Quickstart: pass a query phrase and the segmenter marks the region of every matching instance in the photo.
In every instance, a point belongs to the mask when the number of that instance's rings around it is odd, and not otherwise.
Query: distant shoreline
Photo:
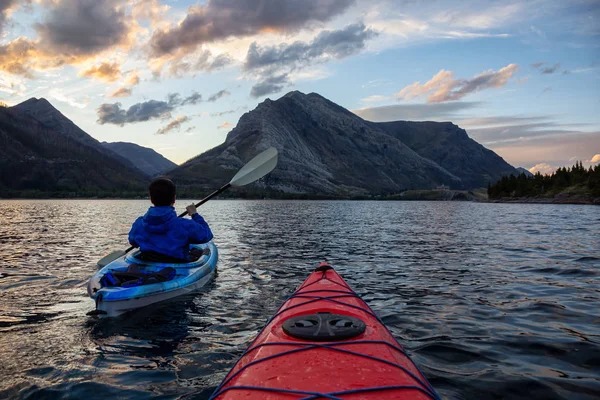
[[[274,198],[276,197],[262,196],[264,197],[218,197],[212,200],[255,200],[310,201],[383,201],[381,202],[394,201],[412,202],[416,201],[439,202],[462,202],[508,204],[549,204],[558,205],[562,204],[571,205],[600,205],[600,199],[580,199],[564,200],[552,198],[523,198],[513,199],[509,198],[501,199],[454,199],[432,198],[416,198],[396,196],[392,198],[360,197],[301,197],[291,197],[287,198],[283,197]],[[0,198],[0,201],[23,200],[38,200],[42,201],[49,200],[91,200],[108,201],[135,200],[150,201],[149,198],[115,197],[106,198],[90,197],[72,197],[68,198],[62,197],[13,197],[9,198]],[[186,196],[178,198],[179,201],[188,200],[199,200],[203,197],[193,197]]]

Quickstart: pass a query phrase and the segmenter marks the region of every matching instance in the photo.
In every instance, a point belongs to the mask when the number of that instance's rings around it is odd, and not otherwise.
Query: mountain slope
[[[109,155],[76,139],[50,128],[36,119],[12,109],[0,107],[0,189],[3,195],[28,195],[32,193],[49,193],[68,192],[78,195],[88,195],[130,192],[143,192],[146,178],[140,173],[127,167]]]
[[[101,142],[102,146],[128,160],[141,172],[149,176],[154,176],[159,175],[175,168],[177,165],[152,149],[137,145],[137,144],[125,142],[115,142],[111,143],[105,142]]]
[[[510,165],[494,152],[484,147],[468,136],[465,130],[449,122],[419,122],[398,121],[394,122],[373,123],[387,133],[400,140],[420,155],[435,162],[462,179],[463,188],[487,187],[488,183],[494,183],[502,177],[515,172],[515,168]]]
[[[461,185],[460,179],[432,161],[420,156],[400,141],[345,109],[314,93],[307,95],[297,92],[291,92],[276,101],[266,100],[254,110],[243,115],[236,126],[228,135],[225,143],[187,162],[169,173],[180,184],[195,186],[213,186],[230,178],[242,165],[259,152],[270,146],[276,147],[280,152],[278,168],[257,186],[292,193],[303,193],[341,195],[351,195],[371,193],[391,193],[413,188],[432,188],[442,184],[456,187]]]
[[[532,177],[535,175],[528,170],[522,167],[517,167],[516,170],[519,174],[523,173],[528,177]]]
[[[112,158],[129,169],[133,169],[137,170],[136,166],[126,158],[102,146],[100,142],[88,134],[80,128],[45,99],[32,98],[10,108],[14,112],[34,119],[38,121],[43,125],[67,137],[92,148]]]

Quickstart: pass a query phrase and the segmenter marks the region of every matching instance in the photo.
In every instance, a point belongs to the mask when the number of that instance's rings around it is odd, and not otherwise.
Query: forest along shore
[[[488,196],[490,201],[499,202],[538,203],[567,204],[591,204],[600,205],[600,164],[586,168],[579,162],[570,168],[558,168],[552,175],[543,175],[539,173],[529,177],[524,174],[505,176],[493,185],[488,186]]]

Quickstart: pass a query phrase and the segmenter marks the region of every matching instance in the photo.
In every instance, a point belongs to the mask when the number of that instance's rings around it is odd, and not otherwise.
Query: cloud
[[[78,75],[85,77],[92,78],[109,82],[113,82],[119,79],[121,75],[120,65],[115,62],[111,63],[107,62],[103,62],[99,65],[90,67],[89,69],[83,71]]]
[[[297,41],[291,44],[282,44],[278,46],[272,46],[260,47],[255,41],[251,44],[247,54],[244,68],[248,70],[271,68],[279,68],[287,66],[294,67],[300,65],[306,65],[315,60],[324,61],[344,58],[356,53],[364,48],[367,40],[375,37],[378,34],[361,23],[348,26],[341,30],[329,31],[324,31],[318,34],[316,38],[309,43]]]
[[[232,109],[233,110],[228,110],[220,112],[211,113],[210,116],[213,117],[220,117],[225,115],[232,114],[236,112],[236,110]]]
[[[455,118],[459,112],[469,110],[479,106],[483,103],[477,102],[468,102],[456,101],[458,102],[447,103],[425,104],[407,104],[386,106],[374,107],[352,110],[357,115],[366,120],[374,122],[383,122],[403,120],[447,120]]]
[[[137,71],[135,71],[128,74],[124,82],[125,85],[130,86],[134,86],[139,84],[140,82],[140,78]]]
[[[39,70],[56,68],[64,65],[72,59],[46,53],[38,48],[38,43],[24,37],[20,37],[8,43],[0,46],[0,70],[13,75],[20,75],[30,79],[34,78],[34,70]]]
[[[247,107],[245,106],[240,106],[235,109],[228,110],[219,112],[211,113],[210,116],[213,117],[220,117],[226,115],[235,113],[243,110],[247,110]]]
[[[72,97],[65,93],[60,89],[54,88],[49,91],[48,94],[49,97],[55,100],[66,103],[73,107],[82,109],[86,107],[90,100],[78,100]]]
[[[552,74],[560,70],[561,63],[556,63],[555,64],[551,66],[543,67],[545,64],[545,62],[538,62],[531,64],[532,67],[539,70],[541,74]],[[568,73],[570,72],[565,70],[563,73]]]
[[[218,126],[217,129],[228,129],[235,126],[235,125],[226,121]]]
[[[544,122],[483,129],[466,129],[470,136],[486,147],[496,152],[513,165],[533,165],[541,163],[547,163],[555,167],[572,165],[572,159],[583,160],[588,159],[589,149],[600,148],[600,131],[583,131],[577,128],[549,122]]]
[[[163,5],[157,0],[137,0],[134,4],[131,11],[132,15],[136,20],[143,21],[150,21],[153,26],[159,26],[166,23],[164,16],[170,8],[168,5]]]
[[[131,22],[119,0],[107,0],[103,1],[91,0],[62,0],[58,2],[52,2],[45,21],[34,26],[40,37],[40,47],[49,52],[72,56],[93,55],[113,47],[126,44],[129,40],[133,27]]]
[[[286,73],[281,75],[267,77],[256,84],[252,86],[250,96],[256,98],[261,97],[270,94],[279,92],[291,84]]]
[[[600,154],[595,154],[591,159],[589,162],[593,163],[597,163],[600,162]]]
[[[374,95],[363,98],[362,97],[361,102],[369,103],[385,101],[390,99],[390,97],[389,96],[379,95]]]
[[[68,65],[80,64],[105,52],[113,52],[117,47],[126,48],[133,43],[132,39],[136,29],[136,24],[126,12],[121,0],[98,1],[94,0],[62,0],[43,2],[47,9],[42,22],[32,25],[40,37],[36,40],[20,37],[0,46],[0,70],[15,75],[19,75],[33,79],[35,71],[58,68]],[[0,0],[0,8],[8,3],[4,0]]]
[[[172,54],[181,49],[194,49],[200,45],[233,37],[245,37],[268,31],[295,32],[311,23],[325,22],[342,13],[355,1],[351,0],[254,0],[242,1],[220,0],[209,0],[205,6],[191,6],[185,18],[178,24],[165,29],[160,29],[154,32],[150,41],[151,53],[153,57],[160,57],[166,54]]]
[[[3,0],[1,1],[0,2],[0,33],[2,33],[9,14],[12,10],[14,8],[18,6],[18,0]]]
[[[538,171],[539,172],[543,175],[549,175],[553,174],[556,169],[556,168],[546,163],[540,163],[535,165],[528,170],[535,175]]]
[[[207,101],[210,102],[214,102],[221,98],[225,96],[231,95],[231,93],[229,91],[225,90],[220,90],[219,92],[215,93],[209,97]]]
[[[117,89],[108,96],[108,97],[113,98],[127,97],[132,95],[132,89],[127,87],[122,87]]]
[[[192,94],[184,98],[178,93],[169,94],[166,101],[149,100],[144,102],[134,104],[126,110],[122,108],[122,104],[117,102],[113,104],[102,104],[97,110],[97,124],[112,124],[121,126],[132,123],[143,122],[154,119],[163,119],[170,118],[173,111],[180,107],[188,105],[194,105],[202,101],[202,96],[196,92],[192,92]]]
[[[121,103],[107,104],[102,104],[97,110],[98,124],[112,124],[122,126],[126,124],[146,121],[159,118],[163,119],[171,117],[171,113],[174,109],[174,106],[164,101],[149,100],[144,102],[135,104],[126,110],[123,109]]]
[[[416,82],[411,85],[407,86],[394,96],[400,100],[407,100],[427,95],[427,103],[438,103],[458,100],[472,93],[491,88],[497,88],[505,86],[510,78],[515,74],[518,69],[518,64],[510,64],[497,71],[489,70],[484,72],[469,79],[455,79],[454,75],[451,71],[441,70],[430,80],[424,84]]]
[[[233,60],[229,54],[223,53],[213,57],[211,50],[203,49],[196,51],[173,55],[167,55],[150,62],[150,66],[156,76],[160,75],[163,69],[167,64],[167,75],[171,76],[180,77],[191,74],[193,75],[197,72],[210,72],[219,70],[233,63]]]
[[[374,79],[376,80],[371,80],[360,86],[363,88],[372,88],[377,87],[383,85],[388,85],[392,82],[388,79]]]
[[[202,102],[202,95],[197,92],[193,92],[191,95],[183,99],[179,104],[183,106],[188,105],[195,105],[201,102]]]
[[[560,66],[560,63],[557,63],[552,66],[543,68],[542,67],[541,72],[543,74],[552,74],[559,70]]]
[[[329,31],[322,31],[310,42],[304,42],[298,41],[291,44],[286,43],[275,46],[261,46],[254,42],[249,47],[244,65],[245,72],[258,77],[259,81],[252,87],[250,95],[255,98],[278,92],[290,85],[292,76],[299,76],[298,70],[313,63],[327,62],[332,59],[341,59],[356,53],[363,49],[367,40],[375,37],[377,33],[367,28],[364,24],[359,23],[348,26],[341,30]]]
[[[186,123],[187,122],[191,119],[187,116],[180,116],[171,121],[165,126],[159,129],[156,133],[156,134],[163,135],[161,134],[166,134],[174,130],[179,130],[182,124]]]

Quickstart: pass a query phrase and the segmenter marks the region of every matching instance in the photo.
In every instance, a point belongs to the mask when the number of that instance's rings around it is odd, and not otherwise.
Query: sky
[[[0,100],[11,106],[33,97],[46,99],[81,128],[100,141],[126,141],[152,148],[178,164],[222,143],[242,114],[251,110],[267,98],[276,99],[290,91],[316,92],[370,121],[415,120],[450,121],[465,129],[470,137],[499,154],[510,164],[545,173],[580,160],[587,166],[600,162],[600,0],[461,1],[431,0],[61,0],[0,0]]]

